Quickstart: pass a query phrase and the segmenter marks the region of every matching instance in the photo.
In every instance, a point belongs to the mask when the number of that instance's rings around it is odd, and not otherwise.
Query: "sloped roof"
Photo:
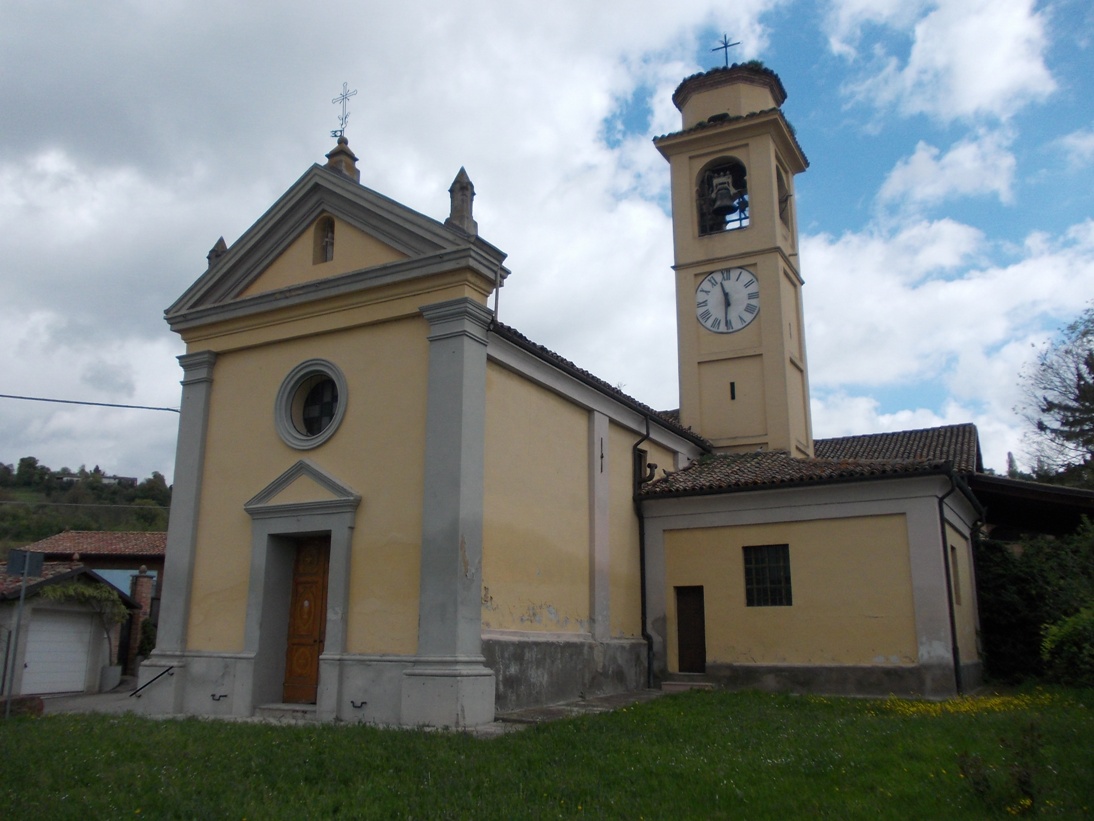
[[[45,586],[83,577],[92,582],[109,586],[117,593],[125,606],[129,609],[136,609],[140,606],[128,595],[104,579],[92,570],[77,562],[43,562],[41,576],[27,576],[26,595],[29,597]],[[0,600],[18,599],[21,593],[22,575],[9,575],[7,571],[8,563],[0,563]]]
[[[772,116],[777,116],[786,127],[786,131],[791,143],[799,154],[805,167],[809,166],[809,161],[797,139],[796,133],[783,113],[780,108],[772,108],[743,115],[733,115],[717,116],[697,123],[689,128],[653,137],[654,144],[674,138],[689,134],[695,134],[705,130]]]
[[[164,557],[165,553],[167,536],[166,532],[141,532],[77,531],[66,531],[27,546],[23,549],[60,557],[70,557],[77,553],[83,558],[102,556]]]
[[[236,241],[164,312],[173,329],[177,330],[221,317],[225,311],[264,311],[288,294],[288,289],[239,298],[247,288],[320,214],[331,214],[408,256],[407,260],[301,284],[292,295],[297,298],[317,298],[347,289],[359,289],[385,280],[406,278],[459,266],[470,267],[488,280],[504,279],[509,273],[501,264],[507,255],[481,238],[439,222],[366,187],[337,171],[317,164],[311,167]]]
[[[947,460],[952,462],[955,470],[963,474],[982,473],[983,467],[976,426],[970,423],[931,428],[814,440],[814,455],[821,459],[881,460]]]
[[[709,494],[766,488],[891,478],[902,478],[918,475],[947,474],[951,464],[945,460],[920,459],[916,460],[863,460],[815,458],[809,459],[795,458],[782,451],[756,451],[745,453],[722,454],[704,457],[681,470],[667,475],[643,486],[639,495],[650,497]]]
[[[534,342],[515,329],[495,320],[491,323],[490,330],[498,336],[510,342],[547,363],[640,413],[656,421],[664,427],[708,450],[712,447],[709,441],[679,423],[678,413],[658,411],[621,391],[595,375],[547,348]]]

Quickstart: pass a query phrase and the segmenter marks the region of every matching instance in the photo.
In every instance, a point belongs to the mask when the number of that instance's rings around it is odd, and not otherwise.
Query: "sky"
[[[1041,347],[1094,300],[1094,6],[1087,0],[908,0],[570,1],[463,0],[276,2],[0,0],[0,394],[177,408],[182,346],[163,321],[163,311],[205,270],[207,253],[221,235],[230,245],[301,175],[333,148],[343,82],[353,91],[346,131],[365,185],[440,221],[448,215],[448,187],[462,165],[473,181],[479,235],[507,253],[511,274],[499,297],[499,319],[648,404],[665,410],[678,404],[668,167],[651,138],[681,129],[670,95],[684,77],[723,64],[719,41],[729,35],[731,61],[760,60],[779,74],[789,94],[783,108],[811,164],[795,181],[814,435],[819,438],[970,422],[978,426],[986,467],[1005,471],[1008,451],[1028,467],[1020,378]],[[178,414],[0,399],[0,463],[31,455],[53,468],[84,466],[126,476],[172,475]]]

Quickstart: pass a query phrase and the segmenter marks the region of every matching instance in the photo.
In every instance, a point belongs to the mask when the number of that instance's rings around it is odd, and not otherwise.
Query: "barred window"
[[[743,547],[745,578],[746,605],[750,607],[759,606],[792,606],[792,597],[789,544],[773,545],[747,546]]]

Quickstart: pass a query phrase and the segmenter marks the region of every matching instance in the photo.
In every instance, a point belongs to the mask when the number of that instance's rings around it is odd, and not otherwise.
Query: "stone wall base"
[[[486,663],[496,677],[496,710],[500,712],[577,700],[582,698],[646,689],[646,643],[640,639],[597,642],[586,635],[570,636],[497,631],[484,633],[482,647]]]
[[[442,728],[472,727],[491,723],[494,719],[494,673],[480,664],[424,665],[405,671],[402,683],[401,724]]]
[[[957,695],[953,667],[946,665],[774,665],[752,664],[708,664],[704,675],[665,673],[663,681],[702,680],[727,689],[754,689],[763,691],[882,697],[893,695],[910,697],[947,698]],[[970,677],[974,673],[970,664]],[[966,690],[970,689],[966,680]]]
[[[321,656],[315,715],[318,721],[341,721],[392,726],[472,726],[493,721],[494,690],[493,673],[482,665],[481,657],[476,663],[445,663],[436,659],[407,656],[334,654]],[[149,684],[134,700],[137,711],[153,715],[194,715],[214,717],[251,717],[257,709],[280,700],[281,681],[259,680],[252,655],[190,652],[168,656],[154,654],[140,666],[138,686]]]

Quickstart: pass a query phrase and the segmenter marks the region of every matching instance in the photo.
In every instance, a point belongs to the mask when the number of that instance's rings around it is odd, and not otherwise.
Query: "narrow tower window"
[[[780,219],[787,228],[791,228],[790,201],[791,197],[786,180],[785,176],[782,169],[777,169],[777,188],[779,215]]]
[[[332,217],[326,216],[318,219],[314,230],[313,263],[317,264],[333,260],[334,254],[334,221]]]
[[[699,177],[697,189],[697,205],[699,217],[699,234],[705,235],[747,227],[749,223],[749,210],[746,169],[742,162],[734,158],[720,158],[705,168]]]

